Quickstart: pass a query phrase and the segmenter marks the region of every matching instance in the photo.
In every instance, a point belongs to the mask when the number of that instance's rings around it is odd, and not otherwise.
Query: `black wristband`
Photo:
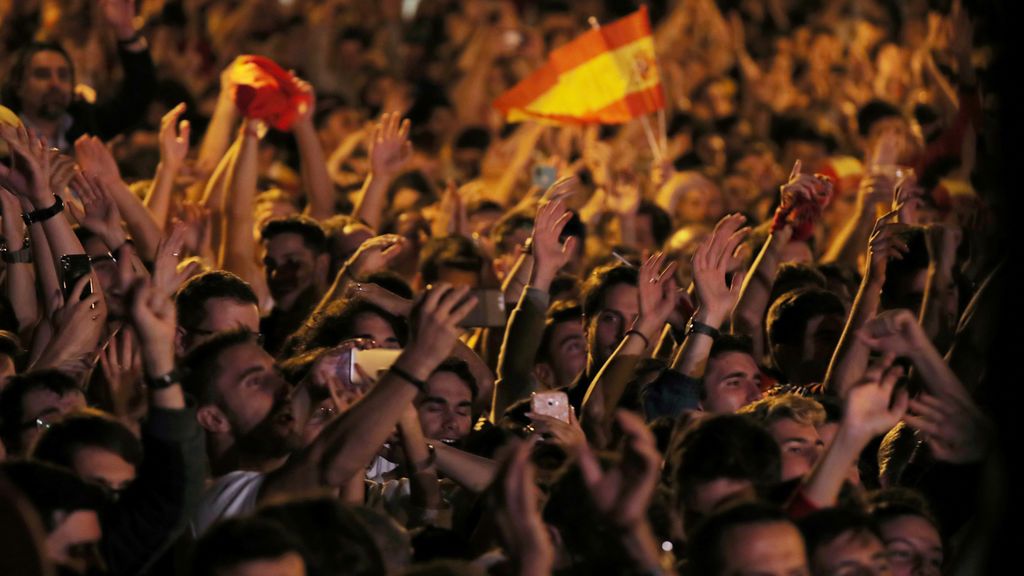
[[[42,222],[62,212],[65,206],[61,196],[54,194],[55,203],[49,207],[28,212],[21,214],[26,225],[30,226],[34,223]]]
[[[421,392],[426,392],[426,382],[416,378],[404,370],[396,366],[392,365],[389,370],[391,372],[395,375],[413,385]]]
[[[719,330],[707,324],[703,323],[691,318],[687,325],[686,332],[687,336],[693,333],[704,334],[714,339],[718,338],[720,334]]]
[[[27,245],[18,250],[9,250],[6,246],[0,249],[0,259],[5,263],[24,263],[28,264],[33,262],[31,247]]]
[[[146,387],[152,390],[158,390],[165,389],[181,381],[178,371],[175,368],[174,370],[159,376],[154,377],[146,376],[144,382]]]
[[[624,333],[626,337],[632,334],[639,336],[643,340],[645,344],[645,348],[650,348],[650,341],[643,333],[635,329],[631,329]]]

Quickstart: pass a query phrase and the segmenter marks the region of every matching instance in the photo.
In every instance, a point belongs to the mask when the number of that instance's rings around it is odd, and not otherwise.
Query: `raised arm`
[[[498,379],[495,385],[491,411],[492,422],[500,419],[508,407],[517,401],[528,396],[534,388],[531,372],[537,355],[544,326],[544,320],[550,297],[550,286],[558,272],[569,260],[575,247],[575,238],[569,237],[563,244],[559,237],[572,215],[560,200],[543,205],[536,216],[529,249],[534,257],[531,278],[508,322],[497,366]]]
[[[940,351],[948,350],[952,342],[957,320],[956,311],[958,307],[953,276],[956,260],[957,251],[962,235],[960,230],[944,224],[934,224],[925,227],[925,236],[929,259],[925,291],[919,315],[919,322],[930,339]]]
[[[426,293],[412,316],[413,327],[411,340],[390,370],[385,373],[369,392],[340,417],[327,426],[311,446],[290,458],[284,466],[268,475],[260,496],[264,500],[276,495],[305,491],[323,486],[341,486],[364,469],[391,433],[405,409],[425,387],[425,382],[440,363],[449,355],[457,337],[457,325],[470,311],[477,301],[472,297],[466,299],[468,288],[455,288],[442,284]]]
[[[369,153],[371,170],[367,176],[355,207],[353,215],[375,230],[380,230],[387,201],[386,193],[391,181],[402,168],[411,156],[412,148],[408,138],[410,127],[409,120],[401,120],[401,115],[397,113],[384,113],[370,135]]]
[[[245,120],[239,132],[238,139],[238,151],[231,174],[225,184],[229,194],[225,196],[222,210],[224,217],[224,228],[222,234],[219,259],[220,267],[237,274],[252,285],[259,285],[260,281],[258,268],[255,259],[255,246],[253,237],[254,217],[253,211],[257,187],[258,168],[257,164],[258,132],[257,121]]]
[[[181,103],[169,111],[163,116],[158,137],[160,149],[160,159],[153,183],[144,201],[158,227],[162,231],[166,229],[174,182],[184,162],[189,150],[190,125],[188,121],[179,119],[186,109],[185,104]]]
[[[719,221],[711,235],[696,251],[693,257],[693,274],[697,297],[699,302],[692,316],[689,329],[671,364],[672,369],[691,378],[701,378],[714,340],[714,333],[719,330],[735,305],[739,295],[739,288],[743,283],[744,273],[738,272],[733,275],[730,283],[726,284],[726,273],[737,262],[736,251],[750,229],[742,226],[746,218],[738,214],[726,216]]]
[[[97,177],[114,200],[137,246],[141,257],[148,261],[154,258],[161,235],[161,231],[152,215],[143,203],[130,189],[121,178],[116,162],[111,153],[99,138],[83,136],[75,142],[76,157],[82,169]],[[51,247],[56,252],[52,237]]]
[[[908,226],[893,221],[899,211],[894,210],[877,219],[868,244],[868,257],[860,286],[853,302],[847,322],[832,357],[824,382],[826,393],[842,398],[868,366],[870,350],[856,335],[858,330],[877,314],[881,291],[884,282],[887,263],[890,258],[900,259],[909,250],[899,235]]]
[[[300,79],[296,79],[300,89],[310,96],[310,104],[300,111],[300,115],[292,126],[292,131],[295,137],[300,158],[300,167],[302,182],[308,201],[305,212],[309,216],[318,220],[325,220],[335,213],[334,188],[328,172],[324,153],[313,122],[315,110],[315,92],[310,84]]]
[[[21,204],[17,197],[7,189],[0,186],[0,209],[2,209],[2,231],[7,250],[2,253],[6,271],[6,293],[18,323],[19,334],[24,338],[32,332],[40,318],[31,248],[25,245],[25,226],[21,216]]]
[[[239,113],[232,99],[233,84],[231,80],[230,72],[233,62],[220,74],[220,90],[214,112],[201,141],[197,161],[197,167],[200,173],[205,176],[212,174],[221,162],[230,145],[232,132],[239,117]]]

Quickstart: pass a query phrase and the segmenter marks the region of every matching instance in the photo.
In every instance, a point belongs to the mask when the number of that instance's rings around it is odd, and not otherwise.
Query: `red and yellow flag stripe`
[[[605,26],[587,32],[573,41],[553,51],[545,65],[498,98],[493,104],[512,122],[530,119],[560,123],[621,123],[665,107],[656,63],[654,45],[645,5],[636,12]]]

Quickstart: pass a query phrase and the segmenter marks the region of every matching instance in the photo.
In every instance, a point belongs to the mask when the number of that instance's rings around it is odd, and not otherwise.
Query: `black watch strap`
[[[691,318],[686,328],[686,335],[694,333],[707,335],[713,339],[717,339],[720,334],[719,330],[707,324],[703,323]]]
[[[54,204],[47,208],[39,209],[29,212],[23,213],[23,219],[26,225],[30,226],[34,223],[42,222],[62,212],[65,206],[61,196],[54,194],[55,201]]]
[[[175,384],[180,382],[180,377],[179,373],[176,369],[162,375],[154,377],[147,376],[145,379],[145,384],[147,388],[154,390],[158,390],[167,388]]]
[[[5,263],[33,263],[32,251],[30,246],[26,245],[21,249],[12,251],[5,246],[0,249],[0,259]]]

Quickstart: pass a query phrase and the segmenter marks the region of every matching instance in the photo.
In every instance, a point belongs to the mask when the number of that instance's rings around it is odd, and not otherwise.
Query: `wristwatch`
[[[34,223],[42,222],[62,212],[65,206],[61,196],[54,194],[55,203],[49,207],[28,212],[23,213],[22,216],[26,226],[30,226]]]
[[[0,247],[0,260],[6,263],[32,263],[33,261],[31,247],[27,245],[21,249],[12,251],[5,246]]]
[[[687,336],[692,333],[704,334],[714,339],[718,338],[720,334],[719,330],[707,324],[703,323],[691,318],[686,327],[686,334]]]
[[[159,390],[167,388],[175,384],[180,382],[180,375],[176,369],[162,375],[154,377],[147,376],[144,381],[146,387],[153,390]]]

